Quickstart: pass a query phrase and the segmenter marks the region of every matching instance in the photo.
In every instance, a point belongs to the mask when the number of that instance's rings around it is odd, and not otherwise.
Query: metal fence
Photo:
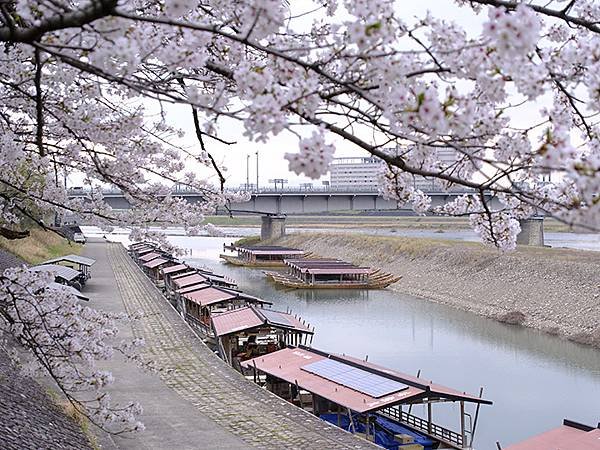
[[[380,414],[398,422],[407,425],[415,430],[420,431],[445,443],[453,446],[459,449],[463,449],[463,438],[461,434],[436,424],[428,422],[428,421],[417,416],[412,415],[396,407],[391,407],[380,411]]]

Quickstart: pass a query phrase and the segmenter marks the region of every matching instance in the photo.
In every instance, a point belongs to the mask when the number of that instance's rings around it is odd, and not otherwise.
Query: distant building
[[[334,189],[369,189],[376,190],[378,187],[378,177],[384,165],[383,161],[378,158],[372,157],[345,157],[343,158],[335,158],[330,165],[330,186]]]
[[[386,165],[381,159],[374,157],[344,157],[342,158],[335,158],[330,165],[330,184],[333,189],[363,189],[374,190],[378,189],[379,183],[379,175]],[[427,192],[438,191],[441,189],[441,183],[436,179],[426,178],[422,176],[414,176],[414,186],[417,188]],[[441,148],[437,150],[437,157],[444,166],[449,166],[457,161],[457,155],[455,150],[450,148]]]

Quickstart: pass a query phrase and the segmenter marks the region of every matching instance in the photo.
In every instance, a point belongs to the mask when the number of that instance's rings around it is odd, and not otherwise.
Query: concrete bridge
[[[384,199],[376,189],[364,189],[353,191],[329,188],[300,189],[296,188],[284,189],[261,189],[257,192],[250,192],[250,198],[247,202],[231,203],[230,208],[239,212],[244,212],[252,214],[283,215],[304,214],[345,211],[389,211],[394,210],[411,211],[410,205],[398,206],[395,201]],[[108,190],[103,193],[106,203],[115,209],[127,209],[131,207],[120,190]],[[432,199],[432,206],[439,206],[462,195],[474,192],[462,190],[447,192],[428,192]],[[192,203],[203,201],[204,197],[202,193],[186,190],[174,191],[175,196],[181,197]],[[84,189],[73,189],[68,192],[71,197],[85,197],[89,194]],[[492,206],[498,206],[495,199],[488,195],[488,199],[492,200]]]
[[[338,189],[327,187],[306,189],[294,188],[275,189],[267,188],[252,192],[248,201],[229,204],[230,210],[237,214],[255,214],[263,216],[263,225],[261,235],[265,238],[279,236],[285,234],[285,216],[297,214],[320,214],[330,212],[357,211],[412,211],[410,205],[398,205],[395,201],[382,198],[376,189],[363,189],[352,191],[345,189]],[[106,203],[115,209],[129,209],[131,206],[120,190],[108,190],[103,193]],[[428,192],[432,199],[432,207],[440,206],[462,195],[471,193],[474,191],[460,190],[446,192]],[[202,193],[186,190],[179,190],[174,193],[177,197],[182,197],[191,203],[203,201],[204,197]],[[68,192],[71,197],[85,197],[89,194],[83,189],[73,189]],[[497,199],[487,193],[486,198],[491,202],[492,207],[501,207]]]

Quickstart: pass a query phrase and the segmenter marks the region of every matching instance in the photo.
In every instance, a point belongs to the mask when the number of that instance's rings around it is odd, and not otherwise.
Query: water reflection
[[[442,305],[389,290],[374,291],[336,290],[295,290],[281,289],[266,281],[261,270],[223,265],[217,258],[224,242],[230,242],[232,238],[193,238],[173,236],[173,243],[192,250],[189,261],[207,266],[236,280],[241,289],[272,302],[274,308],[282,310],[290,308],[317,328],[313,346],[327,351],[351,354],[358,357],[368,356],[370,361],[407,373],[415,373],[420,369],[424,377],[475,394],[481,385],[485,387],[485,397],[494,401],[494,406],[482,408],[475,448],[493,450],[497,439],[505,446],[559,425],[565,417],[589,424],[596,424],[600,419],[600,351],[579,345],[532,330],[505,325]],[[444,422],[451,411],[456,420],[455,406],[450,406],[436,418]]]
[[[192,260],[206,265],[237,280],[241,289],[273,302],[273,307],[279,309],[290,308],[317,328],[313,346],[327,351],[351,354],[404,372],[415,373],[420,369],[423,376],[467,392],[478,392],[480,386],[485,386],[485,397],[494,400],[494,406],[482,409],[476,438],[477,449],[493,449],[498,439],[504,446],[559,425],[565,417],[592,424],[598,423],[600,395],[600,352],[537,331],[506,325],[442,305],[389,290],[371,291],[343,290],[297,290],[281,289],[266,281],[261,270],[227,266],[218,261],[219,240],[205,239],[199,243],[189,244],[203,247],[203,255],[210,256]],[[442,423],[449,417],[456,421],[455,407],[451,406],[437,415]]]

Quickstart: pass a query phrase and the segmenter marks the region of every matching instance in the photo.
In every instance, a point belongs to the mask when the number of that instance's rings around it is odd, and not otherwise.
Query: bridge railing
[[[270,187],[261,188],[257,191],[256,189],[245,191],[249,194],[254,195],[267,194],[318,194],[337,193],[360,194],[376,194],[380,191],[376,186],[352,187],[320,186],[311,188],[291,187],[278,188]],[[426,194],[460,194],[462,193],[467,194],[475,191],[463,188],[444,191],[440,190],[432,190],[423,189]],[[78,188],[72,188],[67,191],[72,196],[84,196],[90,193],[90,189]],[[173,195],[200,195],[202,194],[193,190],[177,189],[173,191]],[[120,189],[106,189],[101,192],[106,196],[123,194]],[[226,188],[225,192],[245,192],[242,189],[230,188]]]

